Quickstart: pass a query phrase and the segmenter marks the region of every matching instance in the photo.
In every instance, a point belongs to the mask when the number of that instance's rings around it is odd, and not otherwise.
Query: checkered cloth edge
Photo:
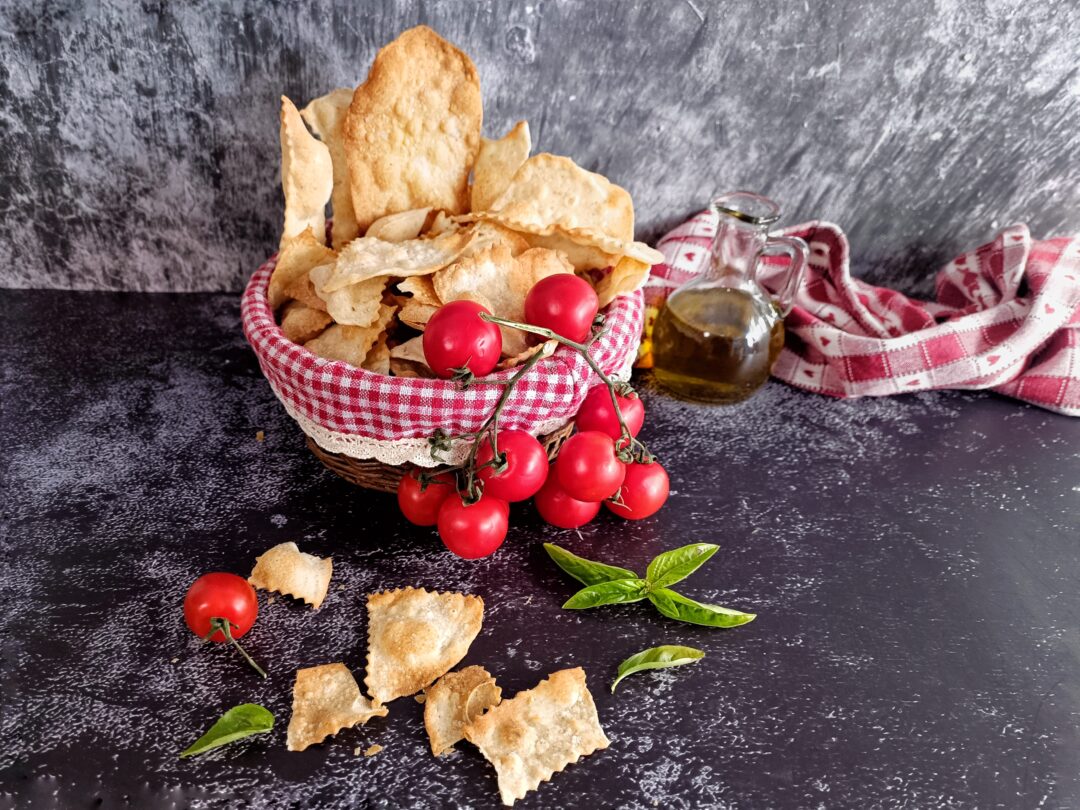
[[[464,390],[451,381],[383,376],[341,362],[325,360],[285,338],[267,302],[266,293],[276,256],[255,271],[242,297],[241,312],[243,331],[275,393],[296,411],[327,430],[383,441],[428,437],[439,428],[456,435],[477,430],[492,411],[502,391],[501,386],[480,385]],[[517,384],[501,416],[500,427],[530,430],[554,418],[571,419],[591,386],[599,380],[582,357],[566,347],[559,347],[551,357],[542,360]],[[644,307],[641,292],[618,298],[605,310],[608,332],[593,346],[593,356],[606,374],[616,373],[626,366],[630,353],[636,349],[643,321]],[[508,379],[514,372],[510,370],[493,375],[494,379]]]
[[[773,370],[774,376],[794,386],[836,397],[878,396],[938,389],[989,389],[1061,413],[1080,416],[1080,237],[1033,241],[1025,224],[1008,226],[991,242],[957,257],[941,269],[936,279],[936,302],[919,301],[890,289],[873,286],[851,277],[848,240],[838,226],[820,220],[789,227],[781,233],[803,238],[811,248],[810,266],[787,321],[786,345]],[[667,263],[656,266],[644,292],[648,304],[658,304],[669,292],[705,269],[717,215],[705,210],[670,232],[657,244]],[[775,292],[780,286],[786,259],[768,258],[759,275],[764,286]]]

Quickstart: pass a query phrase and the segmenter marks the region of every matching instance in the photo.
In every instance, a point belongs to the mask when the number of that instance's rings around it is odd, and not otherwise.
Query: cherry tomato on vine
[[[431,317],[423,334],[422,344],[426,361],[435,374],[443,379],[452,377],[456,368],[467,367],[476,377],[483,377],[490,373],[499,361],[502,349],[502,338],[498,325],[481,320],[480,313],[491,313],[475,301],[459,300],[444,305]]]
[[[577,428],[582,431],[599,431],[616,439],[621,436],[621,427],[613,406],[607,385],[599,384],[590,389],[575,418]],[[626,397],[616,394],[620,410],[632,437],[638,435],[644,420],[644,407],[639,397],[635,396]]]
[[[494,467],[482,467],[477,475],[483,483],[483,494],[510,502],[526,500],[538,492],[548,477],[549,464],[546,452],[537,439],[525,431],[510,429],[498,431],[496,444],[500,455],[506,456],[506,469],[498,473]],[[491,461],[494,455],[490,435],[485,437],[477,454],[476,461],[478,467]]]
[[[445,546],[456,555],[468,559],[475,559],[488,556],[500,547],[508,531],[509,506],[506,501],[484,494],[476,503],[466,504],[456,495],[446,499],[440,509],[438,520],[438,532]]]
[[[529,324],[547,328],[567,339],[579,343],[583,342],[589,337],[592,325],[598,311],[599,298],[592,286],[585,280],[571,273],[563,273],[546,277],[535,284],[528,293],[524,304],[525,318]]]
[[[427,483],[426,487],[417,479],[415,471],[402,476],[397,489],[397,498],[400,510],[409,522],[419,526],[434,526],[437,522],[439,510],[446,498],[456,492],[456,486],[452,475],[441,474],[434,480]]]
[[[621,503],[616,503],[611,500],[605,501],[605,506],[613,513],[628,520],[641,520],[654,514],[665,504],[669,494],[669,478],[664,468],[659,462],[654,461],[650,463],[635,462],[627,465],[625,479],[616,496]]]
[[[577,500],[566,493],[559,484],[556,476],[551,474],[534,499],[534,503],[540,515],[548,524],[567,529],[575,529],[588,523],[598,514],[601,504],[597,502],[588,502]]]
[[[555,470],[559,484],[566,493],[577,500],[591,502],[601,501],[613,495],[621,485],[625,475],[626,465],[616,457],[615,441],[607,434],[596,431],[584,431],[573,434],[563,445],[555,462]]]
[[[218,572],[205,574],[194,582],[185,596],[183,609],[186,623],[195,635],[204,638],[211,632],[211,619],[218,618],[229,621],[232,638],[242,637],[253,626],[258,614],[258,601],[253,587],[243,578],[235,574]],[[209,639],[222,644],[228,640],[222,631],[218,630]]]

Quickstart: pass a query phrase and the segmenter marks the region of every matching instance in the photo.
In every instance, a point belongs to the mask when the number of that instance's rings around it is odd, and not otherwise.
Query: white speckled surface
[[[299,754],[284,750],[294,669],[339,660],[363,677],[366,592],[407,584],[479,593],[487,605],[484,628],[462,665],[483,663],[509,696],[561,667],[584,666],[610,746],[542,786],[522,807],[1070,807],[1080,803],[1080,643],[1076,529],[1080,522],[1080,423],[988,395],[940,394],[839,403],[771,384],[745,406],[716,410],[670,401],[645,384],[646,439],[669,466],[674,493],[656,517],[630,526],[606,514],[578,534],[541,526],[529,508],[516,508],[512,534],[498,555],[474,564],[442,553],[434,533],[404,524],[391,497],[357,490],[322,470],[272,396],[240,334],[236,297],[3,291],[0,351],[0,490],[0,805],[180,807],[498,807],[494,772],[470,746],[438,762],[428,749],[420,705],[408,698],[391,703],[390,715]],[[334,580],[321,612],[261,593],[261,617],[245,641],[272,675],[263,683],[224,648],[203,650],[182,624],[180,606],[187,585],[206,570],[249,571],[256,555],[284,539],[334,559]],[[684,585],[686,594],[759,613],[755,623],[726,633],[673,624],[639,604],[571,614],[558,608],[575,586],[545,558],[542,540],[641,570],[656,552],[693,540],[718,542],[723,550]],[[182,763],[175,756],[230,705],[261,701],[279,718],[273,733]],[[605,687],[626,655],[666,641],[702,647],[707,657],[694,667],[634,676],[612,696]],[[352,755],[374,743],[385,749],[371,759]]]

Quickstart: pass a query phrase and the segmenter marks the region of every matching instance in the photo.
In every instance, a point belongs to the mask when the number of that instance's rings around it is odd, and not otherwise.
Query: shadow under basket
[[[391,493],[395,493],[402,476],[413,469],[415,465],[391,465],[372,459],[356,459],[346,455],[330,452],[322,448],[309,437],[306,441],[308,448],[331,472],[360,487]],[[554,460],[564,442],[573,431],[574,424],[572,420],[562,427],[538,439],[544,448],[550,460]],[[443,468],[423,468],[434,472]]]

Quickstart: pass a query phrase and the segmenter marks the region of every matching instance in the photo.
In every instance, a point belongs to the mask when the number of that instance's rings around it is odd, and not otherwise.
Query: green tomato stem
[[[210,620],[211,631],[202,639],[207,642],[216,632],[221,631],[225,637],[239,652],[243,657],[259,674],[264,680],[268,677],[267,673],[263,669],[246,651],[233,636],[231,631],[232,623],[226,619],[221,617],[212,617]]]

